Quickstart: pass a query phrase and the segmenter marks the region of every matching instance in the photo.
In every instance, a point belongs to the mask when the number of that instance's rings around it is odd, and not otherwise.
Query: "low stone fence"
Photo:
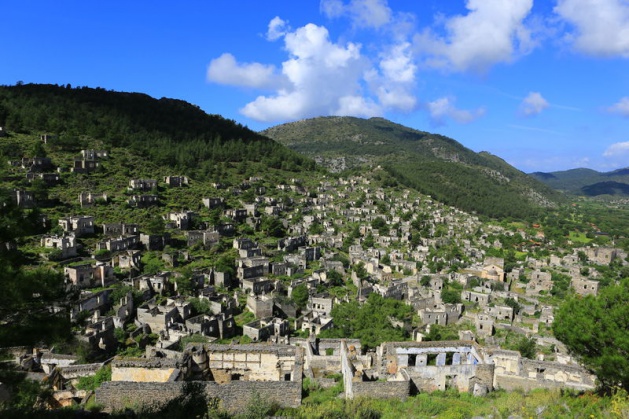
[[[353,391],[353,395],[355,398],[362,397],[385,399],[394,399],[405,400],[410,395],[411,385],[411,381],[378,381],[366,382],[352,382]]]
[[[301,405],[301,382],[293,382],[289,381],[275,382],[234,381],[224,384],[219,384],[212,382],[193,381],[203,385],[208,398],[218,398],[221,402],[221,408],[234,413],[242,411],[250,402],[255,394],[259,395],[263,400],[276,403],[282,407],[297,407]],[[126,382],[112,382],[104,382],[95,392],[95,400],[107,411],[121,410],[127,407],[153,406],[165,403],[183,394],[185,382],[148,383]]]

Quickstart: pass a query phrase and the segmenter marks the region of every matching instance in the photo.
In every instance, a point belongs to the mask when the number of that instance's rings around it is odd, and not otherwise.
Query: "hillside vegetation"
[[[430,195],[440,201],[467,211],[495,218],[507,217],[522,218],[534,217],[540,208],[553,206],[561,199],[556,192],[506,163],[501,159],[486,152],[476,153],[454,140],[444,136],[416,130],[379,118],[364,119],[349,117],[322,117],[271,127],[262,133],[294,150],[311,157],[334,170],[346,170],[362,166],[372,167],[379,165],[386,169],[396,181]]]
[[[158,100],[144,94],[108,91],[100,88],[75,88],[53,85],[26,84],[13,86],[0,86],[0,125],[9,131],[19,133],[34,132],[47,133],[58,136],[55,142],[62,150],[78,152],[84,146],[84,137],[98,138],[105,148],[123,147],[145,157],[156,165],[164,165],[184,171],[192,176],[202,179],[213,176],[216,162],[239,162],[248,161],[261,162],[273,168],[297,171],[314,169],[313,162],[235,122],[216,115],[208,115],[197,107],[181,100],[163,98]],[[4,149],[3,154],[11,155],[12,150]]]

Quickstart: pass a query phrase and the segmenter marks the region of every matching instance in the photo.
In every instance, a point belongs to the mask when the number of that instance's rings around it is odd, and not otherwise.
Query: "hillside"
[[[593,197],[618,196],[624,197],[629,196],[629,168],[620,169],[608,172],[600,172],[590,169],[581,168],[564,171],[559,171],[547,173],[543,172],[537,172],[529,174],[533,177],[555,189],[570,194]]]
[[[539,208],[555,205],[561,198],[551,189],[514,168],[501,159],[486,152],[476,153],[454,140],[444,136],[416,130],[379,118],[364,119],[349,117],[321,117],[280,125],[264,130],[263,134],[294,150],[314,159],[334,171],[351,169],[365,165],[371,167],[379,165],[385,168],[398,182],[432,196],[438,200],[465,210],[492,217],[510,217],[523,218],[532,216]]]
[[[18,133],[47,133],[56,136],[55,144],[67,151],[78,151],[83,148],[86,138],[100,139],[103,148],[123,147],[146,157],[154,163],[184,170],[190,175],[201,179],[213,176],[216,162],[239,162],[248,161],[261,162],[273,168],[299,171],[314,169],[314,163],[235,122],[216,115],[208,115],[196,106],[180,100],[163,98],[159,100],[144,94],[108,91],[100,88],[74,88],[54,85],[26,84],[13,86],[0,86],[0,125],[6,130]],[[19,155],[21,150],[2,150],[7,155]]]

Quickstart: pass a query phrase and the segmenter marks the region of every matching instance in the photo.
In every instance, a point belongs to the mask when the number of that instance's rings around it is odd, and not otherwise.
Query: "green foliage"
[[[94,390],[99,387],[103,382],[107,381],[111,381],[112,374],[110,365],[106,365],[98,370],[94,376],[80,377],[76,387],[82,390]]]
[[[205,336],[198,334],[194,334],[180,338],[180,349],[181,351],[185,350],[186,346],[191,343],[207,343],[209,339]]]
[[[389,319],[410,320],[412,313],[412,308],[400,301],[381,297],[373,292],[362,305],[355,301],[334,305],[331,314],[334,320],[334,328],[321,332],[320,337],[325,338],[358,338],[365,347],[373,348],[385,341],[402,341],[408,339],[408,334],[405,330],[394,327]]]
[[[461,294],[459,290],[449,288],[443,290],[441,296],[443,302],[449,304],[456,304],[461,303]]]
[[[430,325],[429,333],[426,334],[423,340],[428,341],[456,340],[460,339],[459,338],[458,331],[454,327],[446,326],[436,325]]]
[[[306,307],[309,297],[309,291],[306,285],[303,283],[298,285],[293,289],[291,293],[291,297],[298,307],[302,308]]]
[[[509,297],[505,299],[505,304],[513,309],[515,315],[516,315],[520,312],[521,308],[520,304],[514,299],[510,297]]]
[[[530,338],[522,337],[518,343],[517,349],[523,357],[531,359],[535,359],[537,351],[536,348],[536,341],[534,338]]]
[[[49,306],[54,303],[61,304],[71,297],[65,291],[63,275],[59,272],[43,267],[32,269],[22,266],[21,259],[14,254],[0,251],[0,279],[3,289],[0,295],[0,320],[2,324],[0,331],[0,347],[33,344],[37,342],[48,342],[68,339],[70,332],[70,323],[67,313],[50,313]],[[8,231],[4,227],[0,223],[0,230]],[[1,221],[8,221],[5,217]]]
[[[587,296],[582,298],[578,296],[570,296],[556,313],[553,325],[553,331],[556,337],[566,345],[570,351],[578,356],[582,363],[592,370],[597,376],[603,388],[609,389],[618,385],[625,389],[629,389],[629,359],[626,355],[629,351],[629,279],[625,279],[618,285],[613,285],[601,290],[599,296]]]
[[[261,397],[259,393],[255,392],[252,395],[245,408],[244,412],[237,417],[240,419],[265,419],[273,415],[278,409],[278,405],[268,400]]]

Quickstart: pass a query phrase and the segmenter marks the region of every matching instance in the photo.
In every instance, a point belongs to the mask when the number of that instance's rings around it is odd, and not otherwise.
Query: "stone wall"
[[[410,395],[411,381],[386,381],[388,382],[375,381],[371,382],[367,381],[365,382],[353,382],[352,384],[354,397],[366,397],[373,398],[375,397],[383,399],[397,399],[404,400]]]
[[[259,395],[263,400],[276,403],[283,407],[297,407],[301,405],[301,382],[250,382],[238,381],[224,384],[218,384],[214,382],[192,382],[202,384],[205,388],[206,393],[209,398],[217,398],[221,401],[220,407],[233,413],[241,411],[248,405],[255,394]],[[185,382],[156,383],[110,382],[105,382],[95,391],[96,403],[102,405],[105,411],[121,410],[127,407],[151,406],[165,403],[181,395]]]

